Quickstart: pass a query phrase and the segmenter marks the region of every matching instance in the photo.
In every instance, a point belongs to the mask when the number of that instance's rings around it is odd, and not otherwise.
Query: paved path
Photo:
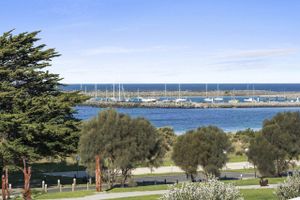
[[[185,172],[176,166],[162,166],[164,167],[153,168],[152,170],[149,168],[145,167],[137,168],[134,170],[132,172],[133,175],[152,174],[174,173],[176,173]],[[86,171],[70,171],[68,172],[61,172],[45,173],[45,175],[59,176],[72,177],[76,176],[78,178],[88,177]],[[223,168],[224,170],[237,169],[246,169],[254,166],[248,162],[236,162],[234,163],[227,163],[227,165]],[[198,170],[201,171],[202,169],[200,166]]]
[[[167,190],[158,190],[156,191],[145,191],[129,192],[111,193],[107,193],[105,192],[89,196],[77,198],[72,198],[75,200],[98,200],[113,199],[129,197],[147,196],[150,195],[161,195],[169,191]],[[265,187],[262,187],[257,185],[241,186],[236,187],[239,189],[259,189],[276,188],[277,186],[277,184],[273,184]],[[61,200],[71,200],[66,198],[67,199],[58,199]]]

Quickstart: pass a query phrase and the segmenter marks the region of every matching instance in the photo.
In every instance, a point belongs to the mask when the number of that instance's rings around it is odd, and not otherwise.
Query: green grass
[[[245,200],[276,200],[276,196],[273,189],[251,189],[247,190],[241,190],[242,195],[244,196]],[[124,198],[114,199],[117,200],[156,200],[161,196],[159,195],[149,195],[151,196],[147,196],[133,197]]]
[[[229,157],[229,161],[227,162],[243,162],[247,161],[247,156],[243,155],[228,154],[230,155],[227,157]]]
[[[123,192],[142,191],[148,191],[163,190],[167,190],[169,185],[165,185],[161,184],[161,185],[140,186],[134,187],[116,188],[113,189],[107,192]],[[234,180],[229,180],[223,181],[226,183],[231,183],[237,186],[254,185],[259,185],[259,178],[255,178],[257,179],[252,179]],[[281,183],[286,179],[284,178],[268,178],[269,182],[269,184],[274,184]]]
[[[159,195],[150,195],[146,196],[132,197],[123,198],[113,199],[116,200],[156,200],[161,196]]]
[[[93,191],[78,191],[74,192],[63,192],[51,193],[47,193],[34,195],[34,198],[37,199],[53,199],[68,198],[72,198],[83,197],[95,194],[95,192]]]
[[[167,190],[169,185],[151,185],[147,186],[141,186],[133,187],[117,188],[112,188],[114,189],[107,191],[113,193],[121,192],[125,192],[142,191],[150,191],[163,190]]]
[[[240,190],[243,195],[245,199],[246,200],[276,200],[277,198],[275,194],[273,189],[250,189],[248,190]]]
[[[232,183],[237,186],[252,185],[259,185],[259,180],[261,179],[257,178],[255,179],[251,179],[235,180],[229,180],[223,181],[227,183]],[[281,183],[286,179],[284,178],[267,178],[269,182],[269,184],[274,184]]]
[[[73,182],[73,178],[68,177],[54,176],[46,176],[42,173],[49,172],[59,172],[70,171],[85,170],[85,168],[84,167],[71,162],[55,162],[44,161],[40,162],[30,164],[32,171],[31,182],[33,187],[40,187],[41,183],[43,179],[46,179],[46,181],[49,186],[57,184],[57,180],[60,179],[63,185],[70,184]],[[23,186],[23,173],[20,171],[17,171],[13,172],[9,172],[9,177],[10,183],[15,186]],[[85,183],[87,182],[81,179],[76,180],[79,184],[81,183]]]

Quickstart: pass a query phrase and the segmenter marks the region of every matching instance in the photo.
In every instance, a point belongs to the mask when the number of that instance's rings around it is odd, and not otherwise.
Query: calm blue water
[[[207,88],[209,91],[213,90],[217,90],[217,89],[226,91],[227,90],[251,90],[253,89],[257,90],[276,91],[300,91],[300,84],[208,84]],[[64,90],[86,90],[88,91],[95,90],[95,85],[96,85],[97,89],[103,91],[108,90],[112,90],[114,84],[69,84],[63,87]],[[165,84],[121,84],[125,91],[137,91],[138,89],[141,91],[163,91],[165,88]],[[206,84],[181,84],[181,90],[186,91],[206,91]],[[178,91],[179,84],[166,84],[167,90],[170,91]],[[116,88],[118,88],[118,84],[115,84]]]
[[[118,111],[124,113],[128,114],[133,117],[144,117],[151,121],[156,127],[170,126],[173,127],[176,133],[180,134],[188,130],[207,125],[215,125],[221,128],[226,132],[233,131],[242,130],[248,128],[256,129],[260,129],[264,120],[272,117],[279,112],[288,111],[300,111],[300,108],[228,108],[206,109],[172,109],[150,108],[119,108]],[[99,111],[104,110],[100,108],[84,106],[76,107],[77,111],[76,117],[85,120],[96,116]]]

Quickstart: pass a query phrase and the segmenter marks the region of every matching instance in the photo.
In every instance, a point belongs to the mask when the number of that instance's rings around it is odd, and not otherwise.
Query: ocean
[[[133,117],[143,117],[151,121],[154,126],[159,127],[169,126],[173,128],[178,135],[179,135],[189,130],[202,126],[213,125],[217,126],[227,132],[235,132],[239,130],[243,130],[249,128],[257,130],[261,128],[264,120],[271,118],[279,112],[290,111],[296,111],[300,112],[300,107],[287,107],[283,108],[232,108],[188,109],[173,109],[151,108],[121,108],[115,109],[119,112],[128,114]],[[99,111],[104,110],[102,108],[83,106],[76,107],[77,112],[76,117],[83,120],[86,120],[96,116]]]

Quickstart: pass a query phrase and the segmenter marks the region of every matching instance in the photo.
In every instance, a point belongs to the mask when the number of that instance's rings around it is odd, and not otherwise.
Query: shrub
[[[300,174],[298,173],[297,173],[292,176],[288,176],[287,180],[284,181],[284,183],[280,184],[277,189],[276,192],[277,196],[279,200],[285,200],[293,198],[298,197],[300,196],[300,189],[299,191],[300,185]]]
[[[200,200],[198,199],[205,200],[220,200],[218,199],[227,200],[242,200],[244,199],[237,188],[231,184],[226,184],[217,180],[216,178],[212,177],[210,177],[207,182],[199,183],[183,183],[181,186],[177,185],[172,185],[168,193],[164,194],[160,199],[161,200]]]

